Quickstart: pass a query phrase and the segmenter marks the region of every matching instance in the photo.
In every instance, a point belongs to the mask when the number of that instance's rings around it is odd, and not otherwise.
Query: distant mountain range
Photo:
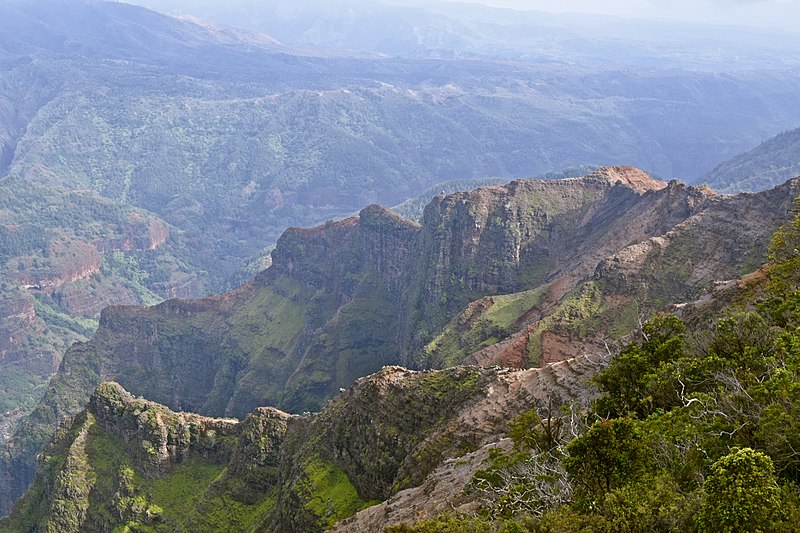
[[[358,216],[308,229],[290,228],[277,243],[272,266],[244,286],[219,298],[171,300],[151,308],[111,307],[103,311],[99,331],[90,342],[73,345],[33,414],[19,425],[0,461],[3,504],[9,506],[38,474],[36,485],[5,525],[23,523],[77,532],[142,522],[162,529],[223,530],[245,518],[267,531],[318,531],[421,482],[447,459],[472,451],[504,432],[508,421],[544,398],[586,398],[584,378],[652,313],[717,295],[717,289],[760,267],[772,233],[787,220],[800,187],[797,179],[764,193],[728,196],[678,183],[659,181],[632,167],[611,167],[574,179],[516,182],[434,197],[418,225],[378,205],[365,208]],[[395,364],[425,369],[471,364],[533,370],[505,376],[504,370],[469,367],[438,373],[415,373],[383,366]],[[76,414],[69,428],[63,426],[36,469],[34,458],[53,434],[59,420]],[[329,483],[349,487],[346,501],[324,495]],[[183,475],[193,476],[197,485],[192,495],[180,496]],[[221,417],[246,417],[243,423],[172,412],[168,409]],[[264,407],[277,406],[291,412],[322,411],[318,416],[292,416]],[[123,480],[126,457],[135,470]],[[138,506],[127,506],[134,494],[143,499]]]
[[[612,64],[632,68],[723,70],[779,68],[799,65],[800,42],[797,34],[787,31],[683,23],[663,20],[652,21],[577,14],[561,14],[493,8],[476,3],[431,1],[351,0],[299,0],[288,4],[279,0],[232,0],[223,4],[207,0],[135,0],[137,4],[177,15],[196,17],[265,33],[285,44],[328,49],[345,49],[394,57],[421,58],[479,58],[604,67]]]
[[[698,51],[684,54],[657,40],[640,45],[651,30],[624,31],[630,40],[618,40],[619,26],[608,27],[587,41],[572,38],[597,21],[554,18],[552,24],[573,27],[553,33],[531,31],[528,23],[508,34],[508,12],[464,11],[465,19],[497,20],[498,26],[481,42],[485,28],[470,28],[472,43],[461,48],[448,43],[418,52],[376,53],[369,42],[359,51],[334,49],[331,40],[311,40],[319,21],[303,32],[305,45],[286,44],[284,37],[205,21],[172,18],[129,4],[74,0],[7,0],[0,3],[0,259],[0,439],[14,432],[13,424],[37,405],[69,344],[91,338],[103,308],[115,304],[151,305],[173,297],[193,297],[225,292],[248,280],[288,226],[310,226],[350,215],[369,204],[397,205],[445,181],[522,178],[582,165],[634,164],[666,178],[699,176],[725,158],[800,122],[800,72],[793,68],[792,40],[758,38],[761,45],[705,62]],[[554,42],[553,54],[508,53],[498,38],[516,42],[526,35],[537,35],[527,48]],[[379,36],[379,26],[368,26],[370,39]],[[346,27],[350,35],[358,34],[359,22]],[[667,55],[680,58],[665,69]],[[426,27],[439,27],[439,14]],[[419,213],[423,200],[409,207]]]

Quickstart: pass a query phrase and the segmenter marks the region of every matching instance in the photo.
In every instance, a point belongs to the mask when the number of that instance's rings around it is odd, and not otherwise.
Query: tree
[[[537,449],[544,452],[552,450],[559,446],[565,438],[566,429],[564,406],[550,395],[545,404],[538,405],[518,416],[508,423],[508,435],[513,441],[517,450]]]
[[[795,200],[794,211],[798,213],[792,221],[779,229],[773,237],[769,251],[769,280],[767,304],[771,311],[773,320],[779,325],[784,326],[797,325],[800,320],[800,292],[797,288],[800,284],[800,198]]]
[[[636,480],[647,470],[651,459],[638,423],[628,418],[620,418],[611,420],[599,420],[583,435],[570,442],[567,446],[568,457],[564,461],[564,467],[575,485],[576,493],[588,503],[601,500],[604,495],[614,489]]]
[[[706,497],[697,520],[697,525],[700,532],[730,533],[739,532],[769,532],[778,530],[784,514],[781,505],[781,492],[775,481],[773,462],[769,457],[750,448],[742,448],[724,456],[713,464],[711,473],[704,486]]]
[[[654,318],[643,327],[644,342],[632,343],[622,350],[611,362],[608,368],[599,373],[594,379],[604,393],[595,403],[595,411],[602,416],[612,417],[633,415],[642,418],[651,414],[657,409],[667,409],[679,405],[678,396],[675,391],[676,384],[671,381],[672,363],[686,356],[688,352],[685,339],[685,326],[679,318],[671,315],[662,315]]]

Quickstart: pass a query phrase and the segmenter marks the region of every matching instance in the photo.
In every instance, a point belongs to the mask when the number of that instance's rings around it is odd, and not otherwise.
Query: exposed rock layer
[[[36,531],[97,531],[140,524],[159,531],[241,530],[231,515],[223,518],[232,522],[212,522],[209,513],[217,513],[216,498],[229,498],[229,506],[246,509],[259,530],[320,532],[344,517],[343,531],[377,531],[388,525],[441,512],[445,502],[456,502],[467,510],[475,497],[464,493],[464,486],[485,461],[490,449],[509,447],[502,438],[508,420],[537,404],[587,398],[592,394],[582,382],[602,365],[602,359],[585,358],[540,369],[513,371],[496,368],[463,367],[442,371],[415,372],[399,367],[387,367],[372,376],[359,379],[353,387],[337,396],[317,415],[293,416],[271,408],[258,408],[241,422],[173,412],[163,406],[135,397],[115,383],[102,383],[92,395],[87,408],[62,427],[40,457],[34,488],[17,504],[11,517],[0,523],[0,531],[12,531],[22,523]],[[218,477],[202,481],[198,473],[191,500],[180,517],[166,511],[169,485],[179,485],[182,474],[220,468]],[[386,501],[355,514],[363,505]],[[356,502],[339,497],[348,490]]]
[[[436,198],[426,207],[421,226],[378,206],[367,207],[356,217],[310,229],[289,229],[273,252],[273,266],[241,288],[222,297],[199,300],[173,300],[152,308],[115,307],[104,310],[96,338],[70,349],[37,412],[23,423],[7,451],[2,468],[9,483],[2,499],[7,503],[32,476],[34,454],[58,419],[78,412],[94,385],[112,379],[136,393],[174,408],[218,416],[241,416],[264,404],[292,411],[317,410],[341,388],[389,363],[438,368],[465,362],[526,366],[553,362],[576,355],[604,353],[654,311],[701,296],[718,279],[732,279],[759,266],[771,235],[785,219],[800,186],[795,180],[766,193],[722,197],[705,189],[655,181],[640,171],[625,167],[602,169],[586,177],[556,181],[519,181]]]

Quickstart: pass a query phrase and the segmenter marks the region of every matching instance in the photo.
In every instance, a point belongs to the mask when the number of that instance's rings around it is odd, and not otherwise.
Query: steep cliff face
[[[381,502],[394,497],[407,498],[436,480],[461,457],[463,473],[438,489],[448,498],[463,493],[464,486],[491,448],[507,446],[502,440],[509,419],[548,399],[586,398],[589,393],[581,381],[602,365],[599,360],[585,359],[558,367],[511,372],[497,368],[466,367],[441,371],[414,372],[400,367],[387,367],[374,375],[359,379],[353,387],[337,396],[318,415],[292,416],[272,408],[258,408],[241,422],[173,412],[163,406],[134,397],[116,383],[104,383],[94,391],[85,409],[61,428],[40,456],[34,486],[0,525],[0,531],[35,531],[86,532],[128,528],[152,531],[322,531],[347,518],[354,524],[379,524],[379,528],[398,521]],[[427,514],[443,510],[430,505]]]
[[[562,293],[552,295],[557,301],[580,280],[591,275],[599,261],[626,244],[666,232],[711,200],[703,192],[677,185],[668,187],[633,168],[604,169],[582,179],[516,182],[504,187],[489,187],[434,200],[426,210],[421,227],[379,206],[368,207],[356,217],[310,229],[289,229],[280,240],[273,254],[273,266],[241,289],[223,297],[195,301],[175,300],[150,309],[117,307],[104,311],[98,336],[81,352],[95,352],[93,372],[101,379],[115,379],[140,394],[171,406],[219,415],[241,415],[265,403],[293,410],[315,409],[337,389],[387,364],[400,362],[439,366],[443,362],[414,357],[435,333],[470,302],[485,295],[514,293],[557,280]],[[81,357],[68,356],[71,364],[83,364]]]
[[[366,208],[356,217],[310,229],[289,229],[278,242],[271,267],[241,288],[222,297],[199,300],[173,300],[151,308],[115,307],[104,310],[95,338],[70,350],[35,413],[23,422],[4,455],[5,475],[15,479],[31,479],[34,455],[59,419],[77,412],[97,383],[113,379],[135,393],[174,408],[218,416],[242,416],[259,406],[270,405],[293,412],[317,410],[340,389],[388,364],[403,364],[419,368],[444,367],[461,363],[498,364],[520,368],[553,363],[587,353],[603,353],[651,313],[700,296],[718,279],[731,279],[758,266],[771,233],[783,222],[800,187],[796,181],[758,195],[718,196],[709,190],[659,182],[634,168],[603,168],[585,177],[555,181],[519,181],[433,199],[426,209],[420,226],[376,205]]]
[[[570,272],[589,263],[591,256],[614,244],[608,240],[623,241],[630,235],[619,235],[614,222],[628,222],[634,208],[644,213],[665,196],[655,193],[667,186],[634,169],[623,167],[619,169],[603,169],[583,178],[559,180],[554,182],[516,181],[506,186],[483,187],[474,191],[436,198],[425,210],[419,248],[429,254],[430,259],[413,263],[411,278],[424,279],[417,300],[410,303],[430,312],[431,308],[441,305],[444,296],[446,309],[460,309],[471,295],[502,294],[534,287],[553,278],[560,271]],[[682,218],[679,212],[642,230],[642,234],[657,231],[659,225],[668,228]]]
[[[488,187],[435,200],[426,208],[421,247],[435,260],[415,262],[411,279],[422,280],[409,291],[407,353],[417,364],[438,366],[466,358],[472,352],[459,349],[459,354],[444,353],[432,355],[419,350],[471,301],[488,294],[503,295],[549,286],[549,298],[558,302],[582,280],[590,277],[599,261],[630,243],[662,234],[704,207],[712,198],[702,191],[674,183],[668,186],[631,167],[601,169],[583,178],[560,180],[556,182],[518,181],[503,187]],[[475,351],[487,340],[499,340],[490,323],[487,330],[478,343],[458,342]],[[534,302],[513,319],[536,306]]]
[[[665,196],[650,204],[639,205],[627,211],[623,221],[616,221],[615,242],[606,245],[600,232],[594,234],[588,241],[597,251],[586,248],[574,259],[562,259],[563,268],[546,283],[532,290],[488,297],[475,301],[454,317],[433,340],[416,353],[417,359],[431,365],[445,365],[457,362],[519,366],[550,363],[585,353],[606,351],[654,312],[667,309],[670,305],[693,300],[711,291],[719,281],[735,279],[756,269],[762,263],[770,235],[784,222],[800,189],[800,182],[793,180],[773,190],[755,195],[722,196],[674,182],[660,192]],[[654,231],[645,227],[667,221]],[[672,225],[671,216],[681,221]]]
[[[185,483],[184,476],[198,476],[219,470],[228,463],[240,439],[241,427],[237,420],[214,419],[191,414],[173,412],[158,404],[135,398],[115,383],[104,383],[95,390],[86,409],[60,428],[51,444],[44,450],[39,460],[36,485],[19,506],[19,514],[3,526],[12,531],[21,529],[43,531],[104,531],[120,524],[164,524],[163,510],[151,501],[147,490],[159,491],[159,479]],[[169,494],[172,499],[186,494]]]

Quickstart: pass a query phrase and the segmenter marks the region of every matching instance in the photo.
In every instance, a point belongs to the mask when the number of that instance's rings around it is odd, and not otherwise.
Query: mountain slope
[[[23,321],[8,306],[9,340],[1,363],[8,387],[0,390],[0,403],[11,408],[0,415],[2,428],[39,399],[28,390],[39,391],[69,342],[89,338],[102,307],[108,304],[151,304],[167,297],[215,294],[239,285],[289,225],[307,226],[351,213],[370,203],[396,204],[444,180],[500,176],[511,179],[588,163],[611,164],[625,160],[667,176],[693,176],[728,154],[800,121],[796,71],[743,71],[731,74],[602,68],[502,61],[389,59],[367,55],[291,49],[252,32],[174,19],[132,5],[76,0],[10,1],[0,7],[0,116],[0,278],[15,306],[34,298],[35,315]],[[80,271],[72,271],[62,252],[75,248]]]
[[[512,372],[496,369],[463,368],[431,372],[413,372],[397,367],[386,367],[376,374],[359,380],[352,388],[336,397],[317,415],[296,416],[263,407],[247,415],[242,422],[174,412],[158,404],[135,398],[115,383],[101,384],[91,396],[88,407],[62,428],[42,455],[35,485],[10,517],[0,522],[0,531],[14,531],[21,527],[68,532],[105,530],[116,527],[146,528],[153,531],[322,531],[366,506],[374,505],[403,489],[416,486],[450,458],[472,453],[476,456],[468,468],[474,473],[505,428],[505,422],[538,403],[556,399],[563,401],[583,394],[582,378],[600,366],[598,361],[586,361],[583,367]],[[470,475],[463,475],[460,483],[465,484]]]
[[[733,454],[758,454],[766,461],[745,484],[734,478],[724,487],[738,512],[716,520],[755,529],[751,516],[768,506],[779,510],[759,519],[773,530],[792,530],[798,513],[796,477],[798,462],[791,443],[800,431],[790,414],[797,410],[796,381],[782,362],[797,364],[795,345],[785,343],[796,333],[797,257],[791,252],[800,237],[800,218],[777,233],[771,249],[772,264],[750,276],[720,286],[700,300],[680,307],[685,322],[665,314],[642,329],[641,341],[632,341],[617,354],[586,355],[531,370],[467,367],[416,373],[400,367],[386,367],[335,396],[318,415],[293,416],[271,408],[256,409],[241,422],[181,413],[131,395],[115,382],[97,386],[86,408],[65,423],[41,455],[34,485],[0,524],[0,531],[103,531],[118,527],[154,531],[332,531],[353,532],[429,530],[438,522],[460,531],[576,531],[614,531],[626,524],[657,529],[667,524],[682,531],[716,529],[717,522],[703,529],[702,518],[721,505],[714,477],[721,475],[718,466]],[[608,412],[616,400],[647,409],[650,415]],[[751,494],[762,486],[772,487],[770,500],[754,500]],[[588,493],[602,499],[602,507],[582,504]],[[617,478],[604,473],[609,464],[627,471]],[[576,470],[575,460],[594,466],[590,470]],[[731,468],[740,477],[742,464]],[[686,506],[687,492],[694,503]]]
[[[773,187],[789,178],[800,176],[800,128],[784,132],[765,141],[751,151],[739,155],[718,165],[709,173],[697,180],[698,183],[706,183],[716,190],[726,193],[734,193],[748,191],[760,191]]]
[[[264,32],[287,44],[357,50],[397,57],[484,58],[587,65],[617,64],[637,68],[651,68],[729,71],[744,68],[780,68],[797,64],[796,36],[787,31],[691,24],[665,20],[651,21],[578,14],[500,9],[467,2],[398,2],[378,0],[301,0],[289,6],[279,1],[235,0],[222,7],[215,2],[192,0],[136,0],[138,4],[162,11],[201,17],[217,22]]]
[[[3,335],[0,345],[0,437],[38,402],[67,345],[90,338],[103,307],[112,304],[153,304],[170,297],[190,297],[223,292],[250,277],[246,265],[257,264],[289,225],[308,226],[354,212],[369,203],[395,204],[442,181],[490,176],[520,177],[577,165],[629,161],[667,176],[694,175],[755,141],[800,122],[796,71],[743,71],[732,74],[622,69],[499,61],[395,59],[287,48],[259,34],[169,18],[131,5],[77,0],[0,1],[0,101],[0,329]],[[304,334],[279,341],[279,349],[293,354],[279,391],[302,360],[305,366],[292,381],[298,390],[320,389],[311,396],[321,398],[372,366],[342,361],[335,382],[298,381],[300,376],[330,376],[329,369],[307,373],[318,362],[300,355],[311,336]],[[411,361],[461,359],[465,353],[427,355],[418,346],[432,331],[415,340],[405,331],[401,351]],[[417,311],[406,301],[380,320],[410,324],[431,310],[428,302]],[[486,295],[478,284],[449,299],[441,322],[451,320],[464,299]],[[231,400],[238,378],[220,379],[218,405]],[[369,330],[355,319],[362,312],[355,303],[341,314],[354,332]],[[322,324],[326,324],[341,302],[315,302]],[[359,348],[358,344],[325,346],[321,351],[343,353],[347,361]],[[381,336],[368,348],[377,354],[394,341]],[[505,314],[499,322],[501,337],[517,327]],[[267,386],[257,382],[255,397],[277,397]],[[486,330],[470,346],[499,337]],[[228,373],[249,373],[250,347],[245,371],[233,364]],[[361,295],[382,281],[363,280]],[[384,310],[383,295],[375,301],[357,300]],[[397,360],[394,347],[378,359]],[[222,351],[239,351],[235,343]]]
[[[384,365],[402,363],[424,368],[449,366],[465,361],[521,367],[555,362],[584,353],[603,353],[653,312],[700,296],[719,279],[732,279],[759,266],[770,234],[783,222],[798,191],[795,181],[763,194],[722,197],[680,184],[657,182],[635,168],[604,168],[586,177],[554,181],[521,181],[433,199],[419,226],[375,205],[362,211],[360,216],[310,229],[289,229],[273,253],[273,266],[240,289],[219,298],[170,301],[152,308],[114,307],[104,310],[96,337],[69,350],[34,415],[21,424],[5,453],[3,467],[9,482],[5,498],[11,499],[32,477],[32,459],[59,420],[78,411],[98,382],[115,379],[134,392],[175,408],[217,416],[241,416],[263,404],[294,411],[317,410],[342,387]]]

